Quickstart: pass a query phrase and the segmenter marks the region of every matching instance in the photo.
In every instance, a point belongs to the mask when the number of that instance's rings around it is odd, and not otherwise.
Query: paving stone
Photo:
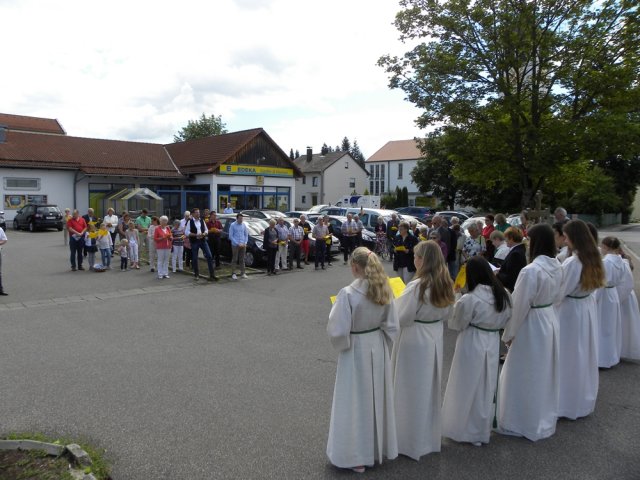
[[[64,446],[55,444],[30,440],[0,440],[0,450],[44,450],[48,455],[59,456],[64,452],[65,448]]]
[[[70,444],[66,446],[66,448],[77,463],[83,467],[87,467],[92,465],[92,461],[87,452],[82,449],[79,445],[75,444]]]

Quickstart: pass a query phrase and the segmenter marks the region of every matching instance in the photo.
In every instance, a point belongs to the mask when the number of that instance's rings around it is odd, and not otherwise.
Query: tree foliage
[[[520,206],[530,206],[537,189],[545,191],[559,171],[568,166],[590,162],[598,164],[620,156],[628,161],[637,157],[640,134],[638,127],[638,78],[640,71],[640,29],[637,0],[445,0],[401,0],[402,9],[395,21],[402,40],[418,44],[402,57],[382,56],[378,62],[390,74],[390,87],[404,90],[408,100],[423,110],[417,122],[422,127],[445,125],[452,136],[465,135],[463,147],[449,143],[439,155],[448,159],[458,187],[467,186],[467,195],[474,195],[473,190],[503,191],[506,196],[518,191]],[[613,129],[625,134],[607,135]],[[588,177],[594,170],[584,170]]]
[[[180,130],[177,135],[174,135],[174,142],[179,142],[228,133],[225,122],[223,123],[221,116],[216,116],[212,114],[208,117],[203,113],[199,119],[194,121],[189,120],[187,125]]]

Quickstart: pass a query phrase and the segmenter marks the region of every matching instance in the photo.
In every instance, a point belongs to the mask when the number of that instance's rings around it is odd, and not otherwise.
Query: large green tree
[[[402,57],[382,56],[378,63],[390,74],[390,87],[404,90],[408,100],[423,110],[417,124],[424,128],[442,124],[466,132],[466,155],[454,159],[456,179],[479,188],[488,183],[519,191],[521,206],[530,206],[536,190],[545,189],[549,180],[564,168],[606,158],[605,151],[615,155],[629,149],[616,138],[604,138],[605,148],[591,149],[588,139],[607,130],[611,119],[631,132],[625,141],[638,145],[637,120],[640,30],[637,0],[403,0],[395,22],[403,40],[417,45]]]
[[[180,130],[177,135],[174,135],[174,142],[180,142],[200,138],[228,133],[225,124],[220,116],[211,115],[208,117],[203,113],[199,119],[194,121],[189,120],[187,125]]]

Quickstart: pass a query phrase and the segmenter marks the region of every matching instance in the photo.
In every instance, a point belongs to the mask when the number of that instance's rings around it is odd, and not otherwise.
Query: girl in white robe
[[[604,255],[603,264],[605,268],[606,286],[596,291],[596,300],[598,308],[598,368],[609,368],[619,363],[622,345],[621,307],[618,290],[625,277],[625,267],[623,259],[616,253],[614,248],[610,248],[607,244],[613,244],[614,237],[606,237],[601,243],[601,251]]]
[[[416,267],[416,277],[406,287],[401,297],[395,300],[401,328],[399,337],[393,349],[393,369],[398,447],[398,452],[416,460],[428,453],[441,451],[441,376],[443,357],[443,322],[450,317],[454,301],[453,284],[439,245],[433,241],[422,241],[414,249],[414,263]]]
[[[364,472],[366,466],[373,466],[375,461],[382,462],[383,458],[392,459],[397,457],[396,431],[390,353],[392,341],[398,330],[398,320],[391,290],[388,284],[388,278],[377,256],[364,247],[359,247],[352,253],[351,268],[356,281],[340,290],[330,313],[327,331],[333,345],[339,352],[327,448],[327,455],[332,464],[341,468],[350,468],[359,473]]]
[[[618,239],[614,237],[610,237],[616,241],[607,246],[613,249],[623,260],[625,270],[622,281],[617,287],[619,297],[621,306],[621,326],[622,334],[621,357],[626,359],[635,360],[640,360],[640,310],[637,297],[634,290],[633,266],[630,260],[623,250]]]
[[[552,228],[546,224],[537,224],[529,230],[531,262],[520,271],[512,296],[513,307],[511,317],[505,328],[502,339],[510,347],[500,375],[498,391],[498,424],[500,433],[525,437],[533,442],[554,435],[556,427],[559,389],[559,327],[553,304],[558,300],[562,282],[562,268],[555,256],[555,247]]]
[[[560,289],[561,299],[556,308],[560,329],[560,392],[558,416],[573,419],[589,415],[594,411],[597,397],[599,381],[597,343],[598,322],[597,317],[597,308],[594,291],[605,285],[605,276],[603,263],[595,241],[586,224],[580,220],[572,220],[565,225],[564,229],[567,242],[573,254],[562,263],[563,275],[562,285]]]
[[[497,388],[500,341],[500,331],[509,319],[511,314],[511,302],[509,294],[497,278],[485,258],[476,255],[467,262],[466,276],[469,292],[460,298],[454,306],[453,318],[449,322],[449,328],[460,331],[457,340],[442,407],[443,435],[459,442],[469,442],[477,446],[489,442],[493,418],[495,414],[494,397]]]

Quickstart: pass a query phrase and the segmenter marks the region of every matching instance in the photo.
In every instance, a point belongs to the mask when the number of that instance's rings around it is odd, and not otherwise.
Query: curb
[[[25,451],[40,450],[45,451],[48,455],[58,457],[68,453],[72,459],[74,463],[82,469],[90,467],[93,463],[88,454],[78,444],[61,445],[50,443],[31,440],[0,440],[0,450],[18,450]],[[86,474],[81,470],[77,469],[71,471],[72,475],[76,478],[84,480],[97,480],[93,473]]]

